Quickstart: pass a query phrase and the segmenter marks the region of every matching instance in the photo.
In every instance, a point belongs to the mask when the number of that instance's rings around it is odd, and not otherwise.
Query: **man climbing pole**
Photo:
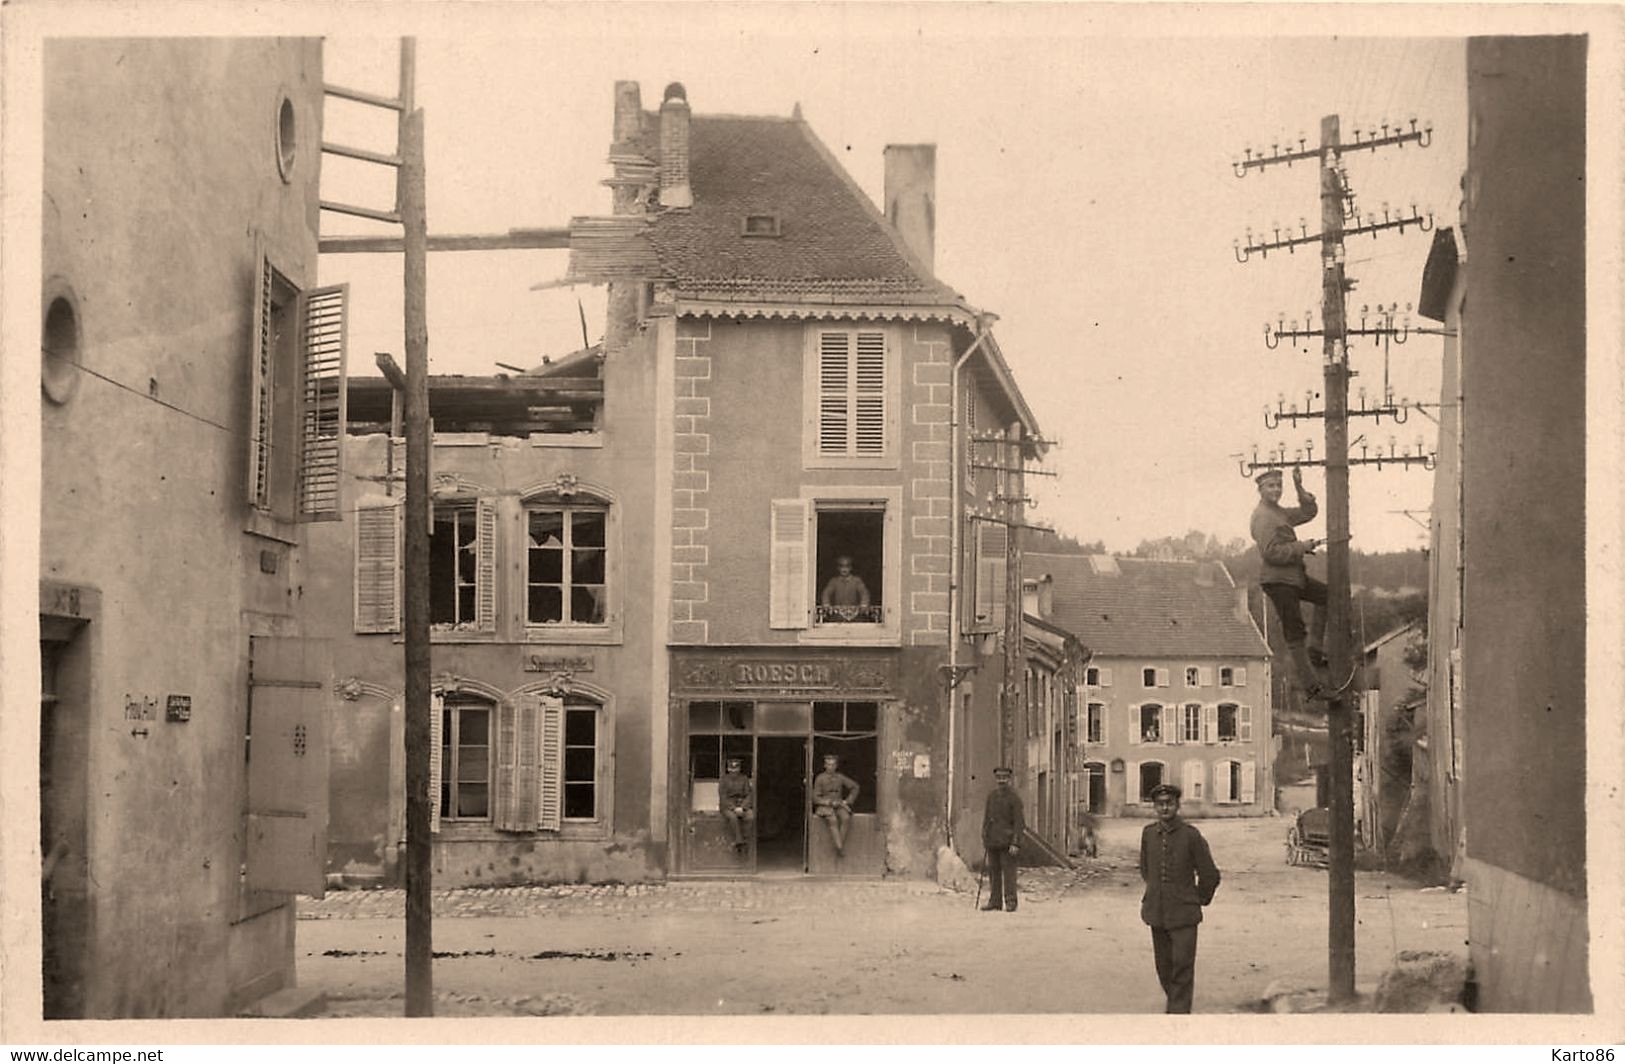
[[[1296,685],[1306,700],[1325,700],[1329,693],[1316,670],[1326,665],[1324,646],[1326,625],[1327,585],[1307,575],[1303,558],[1320,547],[1321,539],[1297,540],[1293,527],[1309,522],[1318,515],[1317,498],[1304,487],[1300,470],[1294,467],[1293,477],[1298,506],[1288,508],[1280,505],[1283,488],[1283,473],[1278,469],[1268,470],[1255,478],[1260,500],[1252,515],[1250,525],[1251,536],[1260,554],[1259,582],[1264,593],[1277,610]],[[1307,632],[1301,613],[1301,603],[1307,601],[1313,606]]]

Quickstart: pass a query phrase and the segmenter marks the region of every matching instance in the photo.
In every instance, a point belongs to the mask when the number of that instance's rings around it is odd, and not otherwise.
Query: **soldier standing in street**
[[[1198,926],[1202,919],[1202,908],[1210,903],[1221,879],[1203,835],[1178,815],[1182,791],[1174,784],[1162,783],[1151,789],[1157,820],[1143,829],[1138,866],[1145,886],[1140,917],[1151,929],[1156,970],[1166,996],[1166,1013],[1190,1013],[1192,1004]]]
[[[1011,785],[1013,773],[1009,767],[1000,766],[994,769],[995,787],[987,796],[982,831],[982,839],[989,882],[989,901],[982,907],[982,911],[996,911],[1002,908],[1011,912],[1017,911],[1017,861],[1020,841],[1025,830],[1024,815],[1020,797]]]

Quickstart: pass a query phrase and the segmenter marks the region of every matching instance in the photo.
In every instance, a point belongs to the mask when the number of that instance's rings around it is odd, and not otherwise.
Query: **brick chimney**
[[[935,190],[935,144],[912,145],[888,145],[884,150],[884,215],[899,232],[912,255],[929,272],[934,270]]]
[[[641,130],[642,113],[640,84],[634,80],[617,80],[614,86],[614,119],[612,141],[613,145],[623,145],[637,137]]]
[[[689,150],[690,110],[684,86],[674,81],[665,90],[660,112],[660,204],[672,208],[687,208],[693,206],[689,174]]]

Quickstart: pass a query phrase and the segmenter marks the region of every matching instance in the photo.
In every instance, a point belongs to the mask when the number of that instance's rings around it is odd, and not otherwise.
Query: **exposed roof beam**
[[[431,252],[530,249],[569,249],[571,233],[567,227],[519,228],[496,234],[432,234],[427,237],[427,250]],[[322,253],[400,253],[404,251],[403,237],[397,236],[363,236],[351,235],[326,237],[319,239],[318,250]]]

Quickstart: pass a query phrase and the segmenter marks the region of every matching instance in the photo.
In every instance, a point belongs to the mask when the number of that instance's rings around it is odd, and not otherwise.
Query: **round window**
[[[292,101],[284,95],[278,108],[276,125],[277,137],[277,156],[279,172],[284,181],[290,181],[296,158],[297,139],[296,114]]]
[[[53,403],[64,404],[71,398],[79,384],[80,340],[80,324],[71,296],[59,295],[50,302],[46,312],[42,338],[42,390]]]

